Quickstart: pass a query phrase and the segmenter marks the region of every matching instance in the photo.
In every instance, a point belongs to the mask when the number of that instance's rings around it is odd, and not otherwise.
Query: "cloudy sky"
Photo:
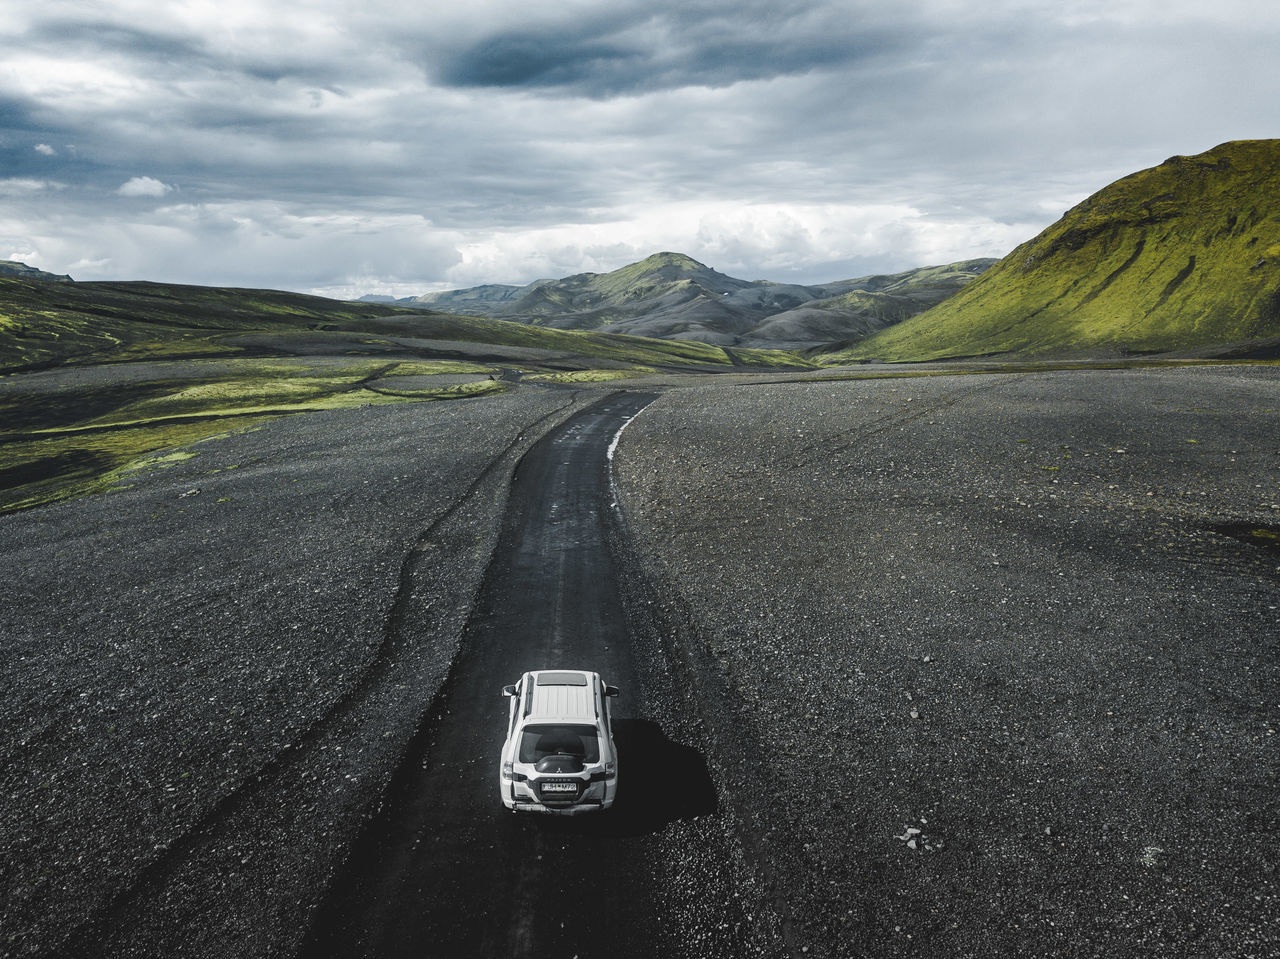
[[[748,0],[467,0],[344,0],[0,0],[0,256],[82,279],[135,279],[278,288],[343,295],[398,293],[612,270],[658,250],[678,250],[737,277],[816,282],[1007,252],[1087,195],[1122,175],[1232,139],[1280,137],[1280,5],[1271,0]]]

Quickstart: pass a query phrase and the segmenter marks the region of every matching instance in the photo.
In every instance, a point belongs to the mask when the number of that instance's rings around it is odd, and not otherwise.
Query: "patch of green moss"
[[[0,513],[99,491],[143,468],[171,465],[194,455],[188,444],[234,429],[253,426],[278,416],[371,405],[466,398],[503,391],[503,384],[488,380],[434,389],[400,393],[376,392],[365,385],[402,364],[356,363],[336,368],[323,364],[311,368],[302,359],[276,362],[248,361],[217,364],[222,373],[194,380],[168,380],[123,387],[74,390],[51,395],[62,402],[12,402],[24,415],[5,419],[0,435]],[[156,450],[170,451],[157,458]]]
[[[134,471],[146,468],[165,468],[194,458],[200,454],[189,450],[177,450],[165,454],[157,455],[150,455],[135,461],[125,468],[129,471]]]
[[[507,387],[505,383],[486,379],[444,387],[430,387],[422,389],[391,389],[380,387],[374,391],[379,397],[396,397],[409,400],[439,400],[477,397],[505,392]]]
[[[85,434],[52,434],[41,438],[0,444],[0,514],[106,490],[114,483],[151,466],[173,465],[181,455],[191,456],[195,453],[174,449],[226,432],[236,421],[210,419],[176,424],[154,423],[132,428]],[[153,458],[156,450],[174,450],[157,461]]]
[[[387,377],[398,376],[452,374],[489,374],[495,372],[493,367],[465,361],[443,360],[431,360],[427,361],[415,361],[399,362],[382,375]]]
[[[650,368],[637,367],[629,369],[600,369],[571,371],[534,374],[523,378],[528,381],[565,384],[593,382],[603,382],[646,375],[657,372]]]

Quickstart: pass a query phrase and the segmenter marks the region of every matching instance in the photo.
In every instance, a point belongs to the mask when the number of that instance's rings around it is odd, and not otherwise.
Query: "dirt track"
[[[401,764],[383,811],[357,841],[351,858],[318,914],[306,956],[510,956],[591,955],[607,942],[612,956],[651,955],[655,910],[650,892],[659,846],[653,837],[683,794],[710,792],[705,768],[681,760],[689,753],[664,742],[661,731],[647,713],[608,539],[613,506],[606,449],[627,419],[654,399],[652,394],[623,394],[592,405],[543,439],[523,457],[514,479],[503,531],[463,638],[463,647],[436,704]],[[564,822],[511,814],[497,800],[497,757],[501,749],[507,705],[498,690],[527,670],[559,667],[593,669],[625,691],[613,707],[616,736],[627,761],[620,771],[628,792],[610,814]],[[645,785],[648,777],[668,778],[671,791]]]

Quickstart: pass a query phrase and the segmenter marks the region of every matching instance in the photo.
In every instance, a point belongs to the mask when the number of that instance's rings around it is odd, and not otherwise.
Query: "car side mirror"
[[[517,695],[517,687],[514,685],[508,685],[503,687],[501,695],[508,697],[513,697]]]
[[[620,693],[619,688],[611,685],[605,685],[605,695],[609,697],[617,697]]]

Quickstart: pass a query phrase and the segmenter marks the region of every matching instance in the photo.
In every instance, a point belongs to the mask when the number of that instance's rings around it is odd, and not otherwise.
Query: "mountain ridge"
[[[396,300],[397,304],[465,312],[522,323],[571,330],[602,330],[663,339],[686,339],[726,347],[809,349],[827,343],[855,339],[907,318],[948,297],[996,261],[984,258],[822,284],[804,285],[730,277],[682,253],[662,251],[608,273],[581,273],[555,280],[539,280],[522,287],[496,283]]]

